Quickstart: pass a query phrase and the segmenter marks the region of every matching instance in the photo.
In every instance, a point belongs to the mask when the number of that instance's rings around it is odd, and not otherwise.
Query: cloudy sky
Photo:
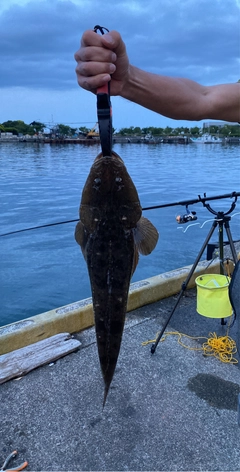
[[[103,0],[0,0],[0,121],[23,119],[27,124],[35,120],[45,123],[65,123],[73,127],[82,126],[92,127],[96,120],[96,100],[92,94],[81,89],[76,83],[74,53],[78,49],[81,35],[85,29],[91,29],[97,24],[120,31],[127,46],[130,61],[135,65],[149,71],[166,75],[190,78],[206,85],[221,83],[236,82],[240,77],[239,47],[240,11],[240,0]],[[176,121],[163,117],[117,97],[112,97],[114,128],[133,126],[179,126],[196,124],[183,121]]]

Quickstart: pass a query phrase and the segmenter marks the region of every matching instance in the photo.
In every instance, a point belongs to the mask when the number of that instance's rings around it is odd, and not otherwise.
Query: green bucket
[[[229,299],[228,290],[229,285],[230,281],[229,277],[224,275],[214,274],[205,274],[197,277],[195,281],[197,286],[197,312],[201,315],[212,318],[224,318],[228,317],[232,315],[232,307]]]

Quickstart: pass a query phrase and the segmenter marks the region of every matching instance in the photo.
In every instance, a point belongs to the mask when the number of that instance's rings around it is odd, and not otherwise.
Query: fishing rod
[[[74,220],[70,220],[58,222],[41,225],[28,228],[24,228],[19,230],[17,230],[2,234],[0,234],[0,237],[2,237],[15,234],[32,230],[44,228],[59,225],[71,223],[80,221],[78,220],[80,219],[72,219]]]
[[[235,199],[240,196],[240,192],[232,192],[232,193],[220,195],[209,197],[206,196],[206,192],[202,198],[199,194],[197,199],[185,200],[177,202],[169,203],[164,204],[145,208],[142,209],[144,210],[149,210],[163,208],[181,205],[183,206],[187,206],[192,204],[201,203],[205,206],[205,202],[208,201],[221,199],[228,198],[235,198]]]
[[[193,199],[180,201],[176,202],[163,204],[149,207],[142,208],[142,211],[146,211],[150,210],[163,208],[177,206],[184,206],[188,207],[188,205],[199,203],[203,203],[203,206],[207,206],[207,201],[217,200],[227,198],[234,198],[235,200],[233,203],[234,206],[237,199],[240,195],[240,192],[232,192],[232,193],[220,195],[209,197],[207,197],[205,192],[202,198],[199,194],[197,199]],[[78,222],[80,219],[74,219],[70,220],[52,223],[26,228],[5,233],[0,235],[2,237],[11,235],[28,231],[38,229],[54,226],[71,223]]]

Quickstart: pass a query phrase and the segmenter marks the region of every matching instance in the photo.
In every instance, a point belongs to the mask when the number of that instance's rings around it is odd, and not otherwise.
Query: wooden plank
[[[72,338],[69,333],[61,333],[48,338],[6,354],[0,356],[0,384],[1,384],[13,378],[21,376],[38,367],[47,363],[52,362],[78,349],[82,343],[76,339]]]

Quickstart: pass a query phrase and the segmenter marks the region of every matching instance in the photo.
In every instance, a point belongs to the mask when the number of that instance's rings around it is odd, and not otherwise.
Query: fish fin
[[[136,246],[135,244],[134,251],[134,253],[133,264],[131,277],[133,275],[136,269],[139,259],[139,255],[138,250]]]
[[[80,246],[82,250],[83,255],[86,261],[86,250],[85,252],[86,245],[88,238],[89,233],[88,232],[85,228],[85,227],[81,221],[79,221],[76,226],[75,231],[75,239],[76,241]]]
[[[139,252],[143,255],[147,255],[151,253],[155,247],[157,243],[159,236],[159,234],[157,230],[153,224],[146,218],[142,216],[133,231],[134,233],[134,237],[135,243]]]
[[[84,238],[85,240],[84,233],[84,226],[82,222],[80,221],[79,221],[76,226],[75,231],[75,239],[78,244],[82,247],[82,246],[84,243]]]

